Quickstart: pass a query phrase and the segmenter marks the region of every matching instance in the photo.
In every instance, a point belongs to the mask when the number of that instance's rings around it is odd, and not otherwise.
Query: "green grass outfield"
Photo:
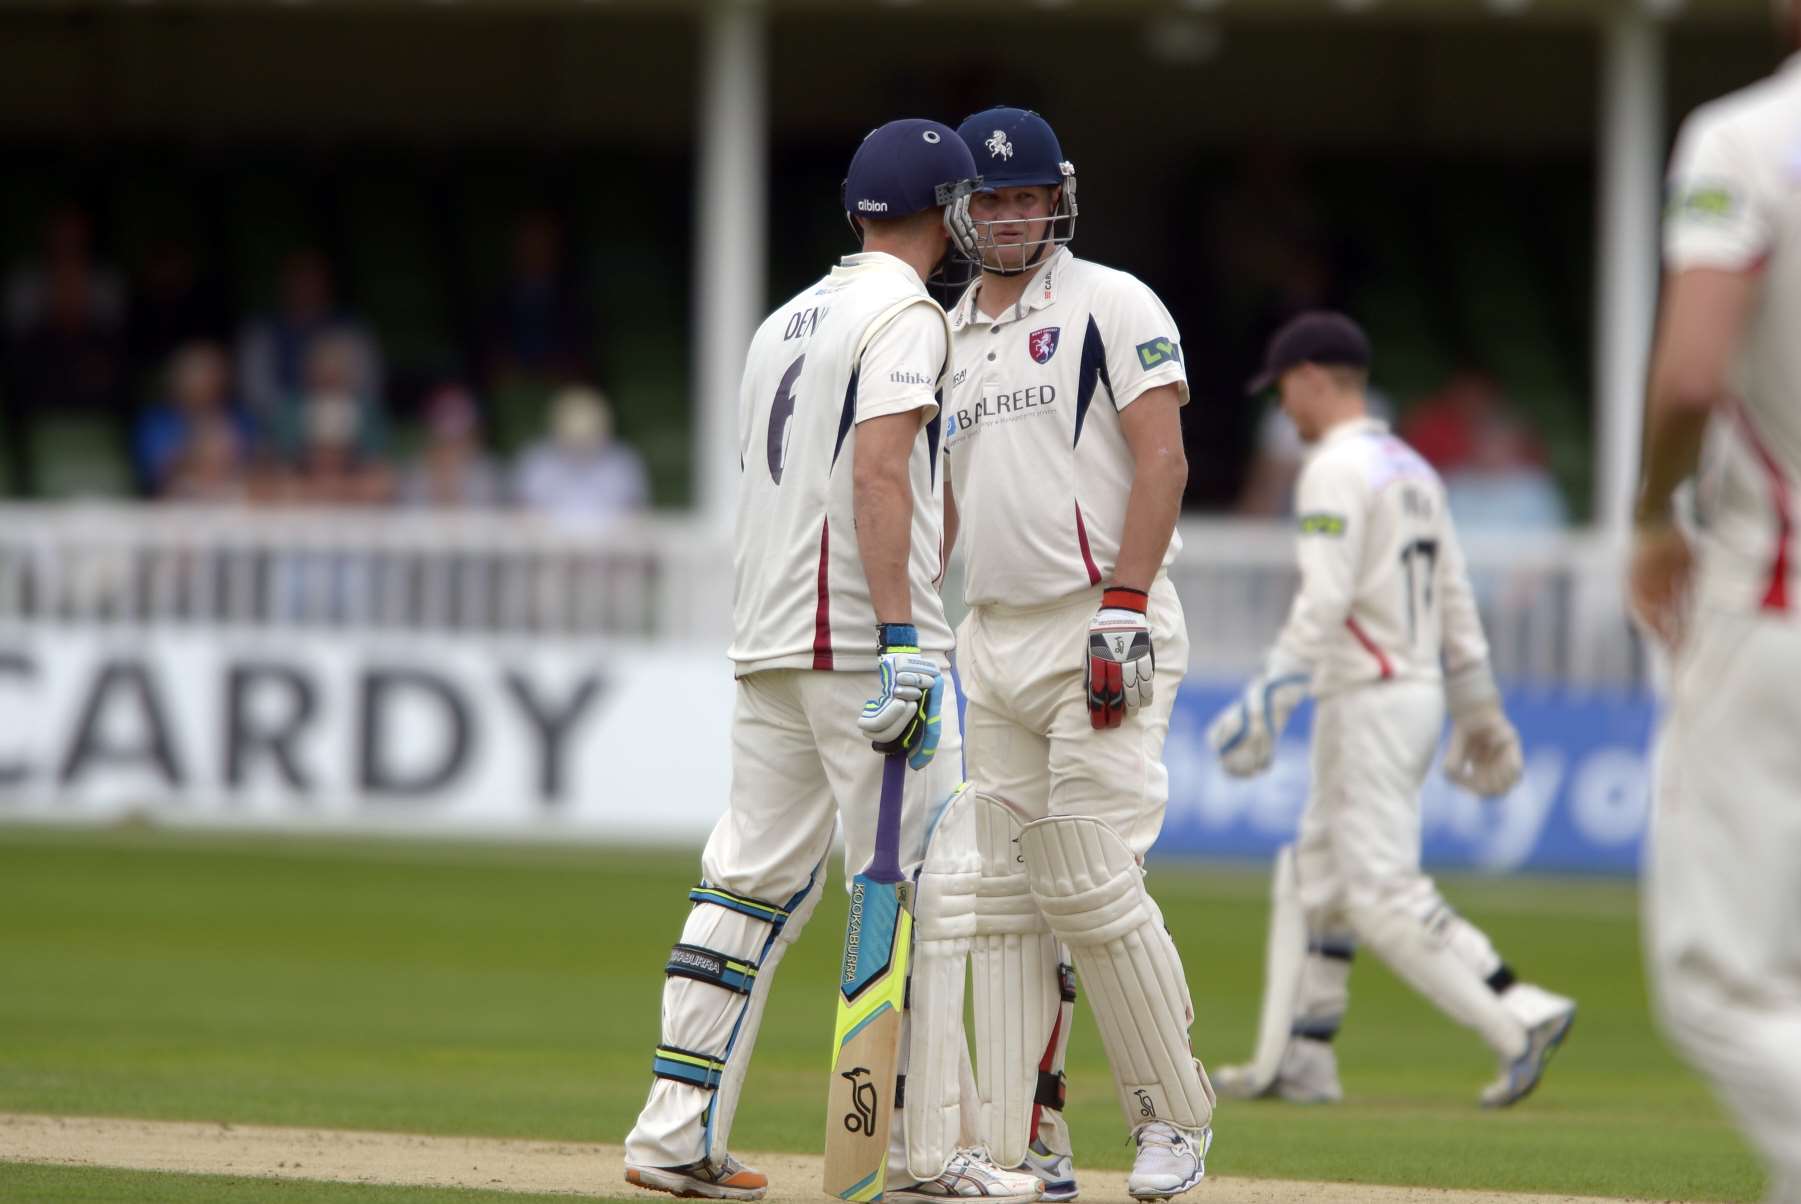
[[[697,856],[624,850],[276,839],[143,831],[92,833],[0,827],[0,1110],[618,1142],[628,1129],[648,1085],[664,959],[678,934]],[[1756,1199],[1761,1175],[1702,1085],[1677,1063],[1652,1031],[1643,992],[1633,887],[1617,881],[1450,879],[1445,893],[1490,934],[1521,974],[1578,997],[1583,1011],[1572,1037],[1537,1096],[1508,1113],[1482,1113],[1474,1099],[1494,1067],[1477,1038],[1439,1017],[1366,956],[1354,976],[1351,1015],[1338,1043],[1348,1102],[1335,1108],[1233,1103],[1221,1108],[1209,1169],[1224,1174],[1704,1200]],[[819,1150],[843,896],[831,895],[781,970],[732,1142],[737,1149]],[[1185,957],[1196,1008],[1195,1047],[1212,1063],[1239,1060],[1249,1052],[1257,1012],[1267,888],[1261,872],[1157,862],[1150,881]],[[488,1195],[269,1183],[102,1171],[0,1167],[0,1199],[458,1200]],[[1080,1164],[1123,1167],[1130,1159],[1098,1041],[1084,1007],[1074,1033],[1070,1111]]]

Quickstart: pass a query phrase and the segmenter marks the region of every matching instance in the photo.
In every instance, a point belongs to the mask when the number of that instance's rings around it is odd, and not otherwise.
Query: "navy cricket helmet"
[[[854,154],[843,183],[843,205],[853,229],[860,235],[859,218],[897,218],[935,208],[944,208],[947,232],[967,221],[968,196],[981,184],[971,155],[954,130],[940,122],[918,118],[895,120],[880,126],[865,137]]]
[[[994,226],[1019,222],[972,221],[974,239],[966,246],[959,240],[958,249],[964,257],[988,271],[1010,276],[1034,269],[1052,248],[1068,243],[1073,237],[1077,209],[1075,168],[1065,159],[1055,132],[1044,118],[1033,111],[1012,107],[996,107],[968,116],[956,131],[969,150],[981,176],[980,192],[1016,187],[1041,186],[1059,189],[1054,209],[1042,238],[997,246],[991,232]],[[1018,258],[1018,266],[1004,266],[1007,258]],[[1016,256],[1003,254],[1018,248]]]

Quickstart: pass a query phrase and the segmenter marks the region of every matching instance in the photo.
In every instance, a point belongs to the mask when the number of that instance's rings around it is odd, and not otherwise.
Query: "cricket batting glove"
[[[858,723],[877,751],[885,755],[905,752],[911,769],[924,769],[934,757],[940,736],[943,677],[936,663],[922,655],[915,626],[908,624],[878,624],[878,656],[879,694],[864,704]]]
[[[1276,744],[1292,712],[1306,698],[1309,688],[1309,674],[1296,668],[1278,668],[1274,666],[1247,684],[1239,700],[1227,706],[1214,718],[1207,732],[1208,739],[1228,773],[1237,777],[1249,777],[1262,773],[1272,763]]]
[[[1130,713],[1152,703],[1155,656],[1146,616],[1148,597],[1146,591],[1113,585],[1104,590],[1101,606],[1090,623],[1085,675],[1086,696],[1092,725],[1095,729],[1119,727]]]
[[[1519,736],[1502,709],[1500,694],[1488,665],[1482,661],[1445,676],[1446,702],[1452,718],[1452,730],[1443,765],[1446,778],[1482,797],[1493,797],[1509,792],[1523,774],[1523,758]]]

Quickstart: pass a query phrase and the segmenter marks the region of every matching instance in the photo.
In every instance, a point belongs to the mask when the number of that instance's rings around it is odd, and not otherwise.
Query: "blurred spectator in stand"
[[[119,273],[95,261],[90,220],[80,208],[67,205],[56,210],[45,223],[38,260],[16,268],[9,276],[6,288],[6,316],[8,332],[15,340],[44,321],[51,308],[58,273],[79,275],[83,280],[83,304],[94,326],[117,329],[124,318],[125,292]]]
[[[221,345],[208,341],[194,341],[179,348],[169,360],[163,400],[147,409],[137,420],[133,442],[133,460],[140,491],[151,496],[164,496],[172,478],[203,427],[216,424],[232,434],[237,456],[247,455],[253,432],[248,420],[233,404],[229,361]]]
[[[277,429],[284,425],[282,410],[292,406],[308,383],[314,345],[327,337],[337,342],[348,360],[357,396],[378,398],[382,392],[382,374],[379,350],[374,336],[361,321],[337,308],[330,266],[318,250],[304,249],[290,255],[283,269],[278,311],[249,321],[241,336],[238,351],[239,382],[243,399],[257,421]]]
[[[491,390],[527,383],[548,390],[555,382],[591,377],[594,316],[579,275],[567,262],[562,228],[554,214],[540,210],[523,215],[514,231],[510,273],[500,292],[485,308],[481,338],[484,384]]]
[[[373,387],[366,371],[365,342],[353,330],[333,329],[321,334],[308,345],[301,389],[277,402],[266,421],[277,446],[291,458],[309,447],[315,433],[311,424],[320,401],[342,401],[353,415],[352,436],[359,458],[368,459],[386,449],[387,415],[379,393]]]
[[[134,288],[129,309],[128,340],[133,377],[141,383],[149,373],[157,372],[180,346],[198,341],[222,341],[228,336],[229,318],[222,291],[216,282],[202,275],[192,245],[173,238],[161,241],[152,249]]]
[[[248,448],[241,425],[226,413],[213,413],[197,418],[190,426],[188,436],[159,495],[166,500],[183,503],[240,504],[252,499],[252,484],[248,470]]]
[[[1520,533],[1562,530],[1568,523],[1562,495],[1544,463],[1543,453],[1522,423],[1506,411],[1495,410],[1479,418],[1472,429],[1470,447],[1461,465],[1444,474],[1448,503],[1459,529],[1503,531]]]
[[[0,435],[15,491],[29,495],[38,492],[44,451],[36,445],[46,423],[91,422],[100,426],[106,456],[124,464],[127,441],[129,398],[125,376],[125,350],[120,321],[120,291],[115,277],[94,267],[87,250],[85,222],[73,213],[53,222],[43,266],[17,275],[9,289],[9,315],[19,323],[5,358],[4,402],[7,421]]]
[[[501,473],[494,460],[485,452],[479,410],[469,392],[458,384],[440,387],[425,405],[426,443],[401,484],[400,499],[404,505],[419,507],[491,507],[501,503],[503,488]]]
[[[549,418],[550,437],[525,451],[516,469],[515,495],[522,506],[586,528],[644,509],[648,501],[648,478],[642,462],[635,450],[613,440],[613,412],[610,404],[600,392],[583,386],[569,386],[558,392],[551,402]]]
[[[1465,466],[1475,454],[1479,431],[1494,415],[1507,413],[1508,403],[1497,382],[1480,372],[1465,370],[1455,374],[1436,392],[1418,401],[1403,418],[1398,433],[1444,476]]]
[[[393,498],[393,477],[387,466],[368,452],[360,429],[363,413],[354,399],[341,393],[319,393],[308,398],[301,411],[303,441],[296,467],[289,479],[285,500],[292,503],[319,506],[342,505],[379,505]]]

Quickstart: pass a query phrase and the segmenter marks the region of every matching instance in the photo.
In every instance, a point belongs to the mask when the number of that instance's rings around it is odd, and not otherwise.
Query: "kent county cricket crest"
[[[1047,327],[1031,332],[1028,338],[1028,350],[1034,361],[1041,365],[1048,363],[1058,348],[1060,336],[1060,327]]]
[[[991,136],[985,141],[985,145],[992,157],[997,157],[1007,161],[1012,158],[1014,151],[1005,131],[997,129],[993,131]]]

